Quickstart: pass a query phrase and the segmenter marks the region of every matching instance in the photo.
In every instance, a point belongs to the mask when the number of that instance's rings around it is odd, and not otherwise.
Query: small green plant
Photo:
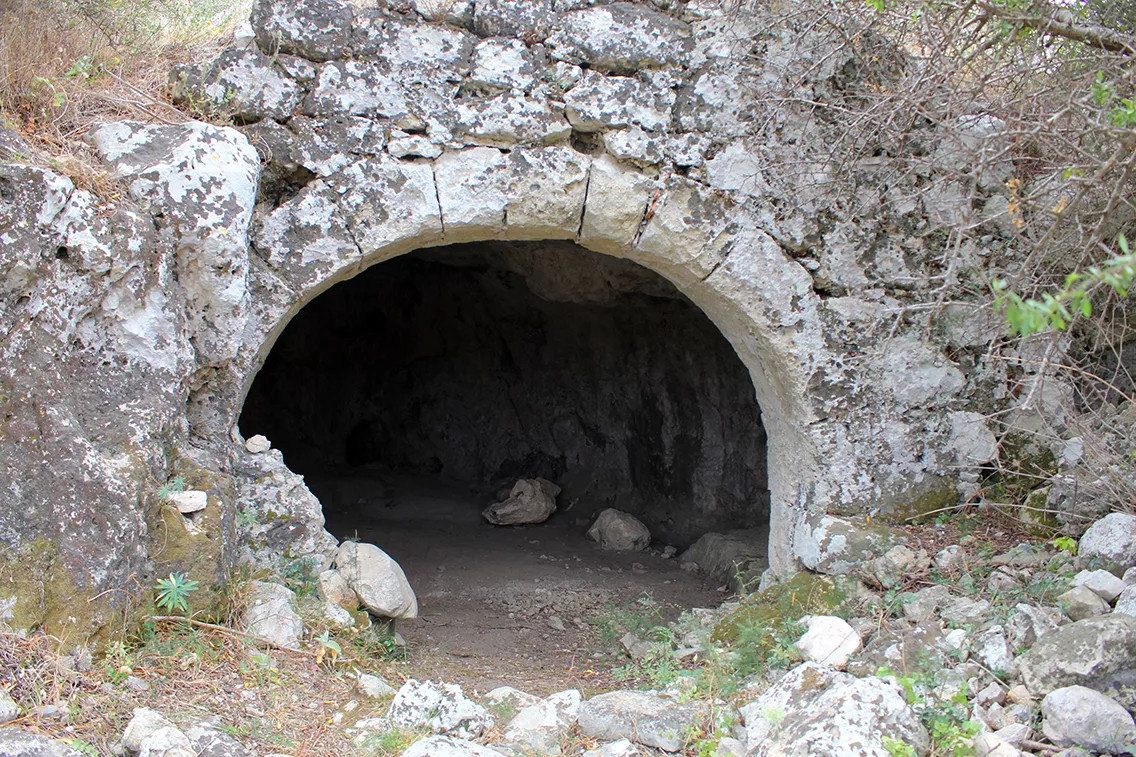
[[[422,734],[416,731],[393,729],[376,734],[365,739],[362,744],[363,749],[380,757],[393,757],[400,754],[413,743],[419,739]]]
[[[320,664],[326,660],[333,667],[343,652],[342,646],[336,640],[331,637],[329,630],[324,630],[321,634],[314,639],[317,646],[316,657],[317,664]]]
[[[157,579],[155,586],[156,593],[155,602],[158,608],[171,612],[184,612],[188,610],[188,603],[190,595],[199,588],[199,583],[180,572],[173,572],[167,578]]]
[[[97,747],[80,738],[75,738],[66,743],[70,748],[78,753],[92,757],[98,757],[100,753]]]
[[[158,497],[164,501],[169,499],[173,493],[185,491],[187,487],[187,482],[184,476],[178,475],[160,487],[157,492]]]
[[[883,745],[888,754],[892,757],[917,757],[917,751],[911,746],[901,740],[886,736],[882,740]]]
[[[1076,540],[1068,536],[1059,536],[1053,539],[1052,543],[1055,548],[1072,556],[1076,556],[1078,546]]]

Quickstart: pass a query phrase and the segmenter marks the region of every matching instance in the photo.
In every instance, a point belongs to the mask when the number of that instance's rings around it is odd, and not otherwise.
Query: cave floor
[[[659,544],[644,552],[606,552],[584,535],[591,520],[571,511],[558,511],[545,524],[517,527],[495,527],[481,520],[480,512],[489,502],[461,487],[423,478],[397,475],[355,476],[348,481],[322,482],[325,492],[329,483],[349,493],[334,506],[324,505],[329,530],[338,537],[373,542],[400,563],[419,599],[419,618],[397,624],[409,647],[409,659],[397,668],[405,677],[451,681],[479,694],[505,684],[539,695],[576,687],[586,694],[618,687],[613,670],[629,662],[617,640],[604,633],[608,621],[626,621],[629,613],[673,621],[685,608],[717,606],[726,596],[700,576],[681,571],[677,560],[663,558]]]

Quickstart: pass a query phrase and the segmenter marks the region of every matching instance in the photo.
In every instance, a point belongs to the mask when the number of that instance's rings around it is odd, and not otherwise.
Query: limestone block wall
[[[667,278],[711,319],[749,369],[768,436],[772,572],[782,576],[798,566],[797,534],[806,542],[819,513],[863,514],[954,502],[960,474],[994,456],[995,442],[978,413],[997,404],[998,385],[975,358],[992,335],[910,331],[895,314],[933,285],[951,216],[970,200],[953,179],[913,175],[907,185],[882,185],[865,165],[853,198],[833,191],[830,143],[846,126],[842,100],[857,75],[855,52],[829,33],[752,15],[741,18],[702,1],[661,10],[646,3],[591,3],[574,0],[492,0],[365,7],[342,0],[260,0],[253,13],[254,43],[172,76],[177,97],[198,114],[230,118],[235,125],[113,123],[92,130],[89,140],[126,187],[126,198],[108,204],[49,171],[17,165],[0,168],[0,451],[1,606],[19,626],[69,622],[57,609],[62,595],[93,597],[75,628],[104,626],[156,572],[182,568],[216,580],[243,554],[270,562],[329,552],[319,504],[275,453],[248,455],[235,428],[246,392],[278,335],[300,308],[329,287],[377,263],[420,248],[483,240],[570,240],[590,250],[634,261]],[[209,493],[209,527],[169,538],[171,517],[156,491],[176,474]],[[955,177],[972,157],[955,148],[944,153],[943,176]]]

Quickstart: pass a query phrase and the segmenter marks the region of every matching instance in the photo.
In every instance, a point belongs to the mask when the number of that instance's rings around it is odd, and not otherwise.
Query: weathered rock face
[[[931,288],[948,219],[968,215],[975,198],[939,177],[967,161],[932,128],[919,146],[931,157],[928,172],[887,190],[866,171],[853,203],[832,194],[829,142],[855,117],[856,56],[835,31],[803,30],[760,16],[740,19],[706,3],[663,13],[645,4],[620,3],[553,13],[551,2],[433,3],[362,9],[344,0],[259,0],[252,15],[258,48],[225,53],[203,70],[178,72],[179,93],[232,115],[242,126],[109,124],[92,131],[92,143],[127,188],[119,205],[105,205],[51,170],[0,166],[0,514],[1,570],[0,603],[19,627],[46,626],[49,632],[82,607],[70,629],[105,626],[130,590],[171,568],[216,581],[240,555],[270,562],[287,553],[327,562],[332,550],[317,502],[273,454],[248,452],[235,428],[249,386],[287,322],[318,293],[378,262],[425,247],[489,240],[570,240],[592,251],[629,259],[665,277],[715,324],[750,372],[768,439],[772,569],[785,575],[799,557],[822,558],[812,547],[794,549],[805,514],[919,508],[954,496],[958,465],[978,465],[994,448],[977,412],[989,412],[1006,380],[984,370],[982,339],[923,341],[921,327],[869,328],[902,309],[910,291]],[[208,497],[206,509],[191,516],[172,511],[154,493],[179,473]],[[978,194],[995,192],[1001,173],[978,181]]]

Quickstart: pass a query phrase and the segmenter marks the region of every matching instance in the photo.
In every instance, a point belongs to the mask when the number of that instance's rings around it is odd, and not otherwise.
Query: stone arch
[[[328,288],[388,259],[422,248],[487,240],[570,240],[593,252],[629,259],[666,278],[706,314],[732,346],[751,376],[769,439],[770,561],[775,574],[793,569],[790,538],[798,513],[817,484],[818,453],[807,431],[806,373],[793,344],[809,326],[804,310],[810,306],[810,280],[730,197],[678,176],[649,176],[606,157],[595,158],[564,146],[505,151],[482,147],[447,153],[431,162],[379,159],[358,163],[333,180],[313,182],[265,218],[254,236],[264,266],[252,266],[252,321],[231,381],[213,381],[197,392],[198,402],[222,409],[225,429],[234,429],[250,385],[280,333],[304,306]]]

